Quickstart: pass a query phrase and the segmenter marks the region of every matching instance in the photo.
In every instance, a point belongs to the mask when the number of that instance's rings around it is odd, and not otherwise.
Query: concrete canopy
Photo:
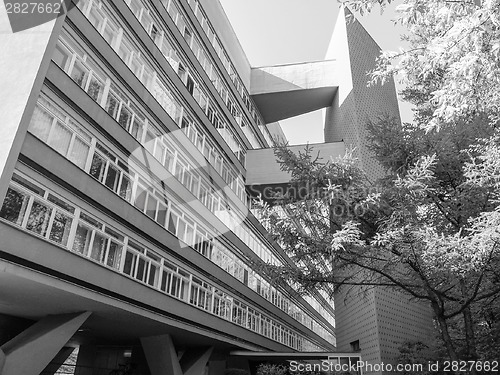
[[[337,90],[338,84],[335,73],[337,64],[335,60],[328,61],[310,62],[296,64],[290,64],[266,67],[252,68],[251,73],[251,85],[250,89],[252,97],[259,109],[266,123],[270,123],[296,116],[330,106]]]

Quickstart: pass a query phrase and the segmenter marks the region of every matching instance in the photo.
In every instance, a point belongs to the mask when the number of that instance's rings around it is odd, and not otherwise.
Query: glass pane
[[[61,154],[65,156],[67,155],[72,135],[72,132],[64,125],[58,121],[57,121],[51,133],[50,138],[48,144]]]
[[[34,200],[29,217],[27,222],[26,229],[27,229],[43,236],[46,234],[52,208],[48,207],[41,202]]]
[[[28,201],[28,196],[9,187],[2,207],[0,211],[0,217],[18,225],[21,225],[23,220],[26,208]]]
[[[168,290],[171,284],[171,274],[164,271],[163,270],[162,276],[160,288],[163,291],[168,293],[170,291]]]
[[[127,63],[129,59],[131,54],[131,50],[129,46],[125,43],[123,39],[122,38],[122,42],[120,44],[119,51],[118,49],[118,54],[122,60],[126,63]]]
[[[95,260],[99,262],[103,262],[104,258],[105,250],[107,245],[108,239],[102,235],[96,233],[94,237],[94,240],[92,245],[92,249],[90,257]]]
[[[148,280],[148,284],[152,286],[156,286],[158,281],[158,269],[156,266],[152,265],[151,264]]]
[[[47,142],[48,136],[55,116],[53,116],[38,106],[34,109],[34,113],[29,126],[29,131],[34,135],[44,142]]]
[[[158,140],[154,154],[155,158],[162,163],[163,163],[163,158],[166,151],[166,147],[159,141]]]
[[[145,275],[145,269],[146,263],[144,259],[145,258],[139,257],[139,261],[138,261],[136,278],[139,280],[144,281]]]
[[[185,241],[185,234],[186,226],[185,222],[181,219],[179,219],[177,231],[177,237],[182,240]]]
[[[90,175],[99,181],[102,181],[106,164],[106,160],[101,156],[97,153],[95,153],[92,162],[90,170]]]
[[[165,226],[166,219],[167,209],[164,205],[160,203],[159,206],[156,222],[157,221],[160,225]]]
[[[131,197],[132,191],[132,184],[129,177],[125,175],[122,175],[122,179],[119,192],[119,195],[126,200],[129,201]]]
[[[130,110],[124,105],[123,104],[119,115],[118,122],[122,127],[123,128],[128,131],[132,118],[132,114]]]
[[[79,223],[77,229],[73,245],[73,250],[81,254],[82,254],[86,255],[90,241],[92,231],[87,227]]]
[[[109,248],[109,252],[107,261],[107,265],[113,268],[118,269],[120,263],[122,247],[121,245],[116,243],[112,241]]]
[[[100,103],[104,89],[104,83],[96,77],[93,75],[89,84],[89,86],[87,91],[90,97],[95,101],[99,103]]]
[[[114,42],[116,39],[118,33],[116,27],[112,24],[110,20],[108,18],[108,20],[102,34],[104,39],[108,42],[109,45],[113,46]]]
[[[65,246],[67,245],[70,231],[72,222],[72,218],[58,211],[56,211],[49,238],[51,240],[61,244],[61,245]]]
[[[143,128],[144,126],[142,122],[136,117],[135,116],[133,123],[130,133],[136,140],[141,141],[143,132]]]
[[[104,18],[100,11],[96,8],[95,4],[94,4],[89,14],[88,18],[91,24],[98,30],[100,30],[102,26],[104,19]]]
[[[145,147],[152,155],[154,151],[155,139],[155,134],[148,130],[146,133],[146,135],[144,147]]]
[[[146,214],[154,220],[156,215],[156,211],[157,201],[152,195],[149,195],[147,203],[147,207]]]
[[[190,245],[193,243],[194,237],[194,229],[192,227],[188,226],[187,225],[186,232],[186,237],[185,242]]]
[[[120,172],[117,167],[110,163],[107,171],[107,175],[104,183],[106,186],[116,192],[118,184],[119,180]]]
[[[117,115],[119,107],[119,102],[118,98],[113,94],[115,93],[110,92],[107,99],[106,103],[105,108],[109,115],[115,119],[117,118]]]
[[[88,74],[88,70],[78,59],[75,63],[71,73],[71,77],[80,87],[84,87],[87,80]]]
[[[140,2],[137,0],[131,0],[129,6],[132,11],[137,18],[139,17],[141,8],[142,8]]]
[[[70,154],[68,158],[79,167],[83,169],[85,167],[89,152],[90,146],[84,142],[78,137],[76,137],[73,144]]]
[[[147,193],[146,192],[142,187],[138,185],[137,187],[135,199],[135,206],[142,211],[144,211],[146,200]]]
[[[52,59],[61,69],[65,70],[66,68],[67,63],[69,59],[69,55],[70,55],[69,51],[58,43],[56,46]]]
[[[177,215],[171,212],[170,214],[168,226],[168,229],[171,233],[176,234],[177,220],[178,219]]]
[[[124,273],[132,276],[134,267],[134,261],[135,255],[132,253],[127,251],[126,256],[124,263],[123,271]]]

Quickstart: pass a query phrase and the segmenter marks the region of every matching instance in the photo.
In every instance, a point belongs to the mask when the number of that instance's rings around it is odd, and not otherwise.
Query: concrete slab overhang
[[[251,81],[250,92],[266,123],[270,123],[296,116],[330,106],[338,89],[337,64],[335,60],[325,60],[327,61],[310,62],[254,68],[251,71]]]
[[[247,150],[247,170],[246,181],[247,189],[253,197],[260,195],[267,201],[273,201],[272,197],[277,190],[284,191],[288,188],[290,182],[291,176],[288,172],[283,171],[274,153],[274,149],[270,148]],[[316,144],[310,145],[314,156],[318,155],[321,163],[330,160],[334,160],[344,155],[346,151],[345,142],[333,142],[329,143]],[[306,145],[296,145],[288,147],[295,153],[304,152]]]

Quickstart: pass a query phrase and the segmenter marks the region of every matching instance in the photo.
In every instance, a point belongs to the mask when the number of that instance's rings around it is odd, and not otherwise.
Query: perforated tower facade
[[[359,22],[354,18],[349,10],[345,9],[346,18],[341,15],[337,21],[336,28],[326,58],[337,60],[343,81],[339,83],[339,89],[331,107],[326,109],[325,124],[325,141],[330,142],[343,140],[347,147],[355,148],[355,154],[359,159],[362,167],[372,179],[382,176],[383,170],[368,148],[369,141],[366,126],[367,121],[376,121],[379,116],[387,114],[400,120],[399,110],[394,82],[390,81],[383,85],[379,84],[367,87],[368,78],[367,73],[376,67],[376,58],[380,53],[380,48]],[[335,296],[337,335],[338,350],[348,350],[360,348],[364,360],[376,364],[393,362],[398,353],[398,349],[402,342],[412,340],[424,340],[429,336],[432,329],[432,315],[429,308],[421,304],[410,302],[407,297],[382,288],[375,288],[364,292],[355,288],[349,292],[343,291]]]

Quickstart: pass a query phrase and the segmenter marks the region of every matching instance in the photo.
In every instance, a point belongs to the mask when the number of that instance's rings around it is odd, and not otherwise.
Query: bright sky
[[[334,0],[220,0],[245,52],[252,66],[260,66],[320,60],[324,59],[329,42],[339,10],[339,4]],[[393,22],[395,5],[390,5],[383,14],[377,9],[367,16],[362,17],[355,15],[383,50],[398,50],[401,43],[399,37],[402,29],[394,27]],[[279,122],[291,144],[320,143],[324,141],[323,134],[323,118],[320,110],[312,113]],[[411,121],[411,111],[406,103],[401,109],[403,121]]]

